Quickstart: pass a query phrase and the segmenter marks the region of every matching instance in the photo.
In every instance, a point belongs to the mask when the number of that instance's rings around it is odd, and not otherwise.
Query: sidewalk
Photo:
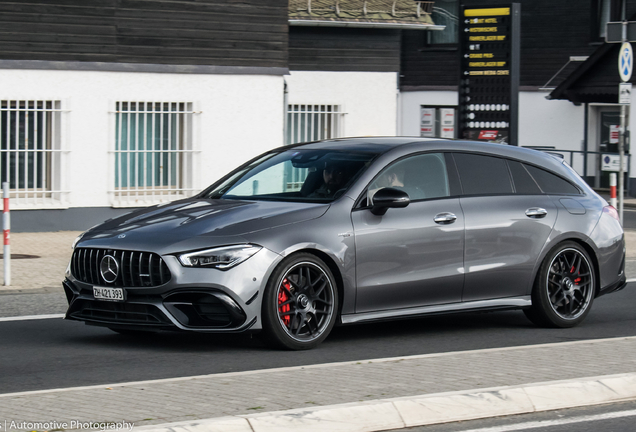
[[[72,254],[72,243],[80,233],[79,231],[62,231],[60,232],[21,233],[11,233],[11,287],[0,286],[0,294],[7,293],[41,291],[56,291],[63,292],[61,284],[64,279],[64,275]],[[4,280],[4,268],[0,265],[0,285]],[[20,257],[20,255],[27,255],[27,257]]]
[[[206,432],[215,431],[283,431],[290,430],[368,431],[488,416],[492,411],[497,415],[561,408],[573,403],[577,406],[636,398],[636,337],[621,338],[422,355],[408,357],[241,372],[141,382],[8,394],[0,394],[0,420],[37,422],[133,422],[135,427],[185,421],[182,425],[162,425],[162,429]],[[471,392],[447,393],[467,389]],[[549,382],[543,385],[527,384]]]

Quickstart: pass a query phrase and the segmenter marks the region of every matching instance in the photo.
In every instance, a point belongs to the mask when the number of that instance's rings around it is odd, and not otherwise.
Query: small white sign
[[[619,104],[630,104],[631,102],[632,83],[620,83],[619,86]]]
[[[620,165],[619,163],[620,159],[619,155],[609,154],[602,154],[601,169],[603,171],[609,171],[618,172]],[[627,173],[627,162],[628,158],[624,156],[623,165],[623,171]]]
[[[420,137],[434,137],[435,135],[434,127],[435,123],[435,108],[421,108],[421,127],[420,132],[421,130]]]
[[[610,125],[609,128],[609,144],[618,144],[619,142],[620,129],[620,125]]]
[[[441,123],[441,132],[440,136],[443,138],[455,138],[455,110],[452,108],[446,108],[440,109]]]
[[[633,53],[631,45],[629,42],[624,42],[621,46],[619,53],[618,64],[619,74],[623,82],[626,82],[630,80],[632,74],[633,64]]]

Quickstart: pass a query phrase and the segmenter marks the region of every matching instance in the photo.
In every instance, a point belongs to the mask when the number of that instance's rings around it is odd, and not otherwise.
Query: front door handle
[[[434,222],[440,224],[450,224],[456,221],[457,218],[455,214],[447,212],[443,213],[441,213],[437,214],[434,218]]]
[[[542,218],[546,216],[547,214],[547,210],[542,208],[537,207],[533,207],[526,210],[525,215],[531,218]]]

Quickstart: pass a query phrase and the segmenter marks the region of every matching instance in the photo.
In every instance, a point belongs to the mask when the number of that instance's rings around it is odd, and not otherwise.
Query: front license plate
[[[97,287],[93,287],[94,298],[99,300],[116,301],[124,301],[124,290],[121,288],[117,288]]]

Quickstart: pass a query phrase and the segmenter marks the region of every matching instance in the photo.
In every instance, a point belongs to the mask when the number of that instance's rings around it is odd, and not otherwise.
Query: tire
[[[532,308],[523,311],[533,323],[543,327],[562,328],[574,327],[584,320],[591,308],[594,299],[596,275],[590,257],[581,246],[574,242],[564,242],[552,249],[545,258],[539,270],[532,293]]]
[[[339,302],[337,288],[334,277],[326,264],[314,255],[307,253],[298,253],[283,260],[272,274],[266,286],[262,307],[263,331],[268,342],[275,347],[293,350],[302,350],[314,348],[326,338],[332,329],[337,319]]]

